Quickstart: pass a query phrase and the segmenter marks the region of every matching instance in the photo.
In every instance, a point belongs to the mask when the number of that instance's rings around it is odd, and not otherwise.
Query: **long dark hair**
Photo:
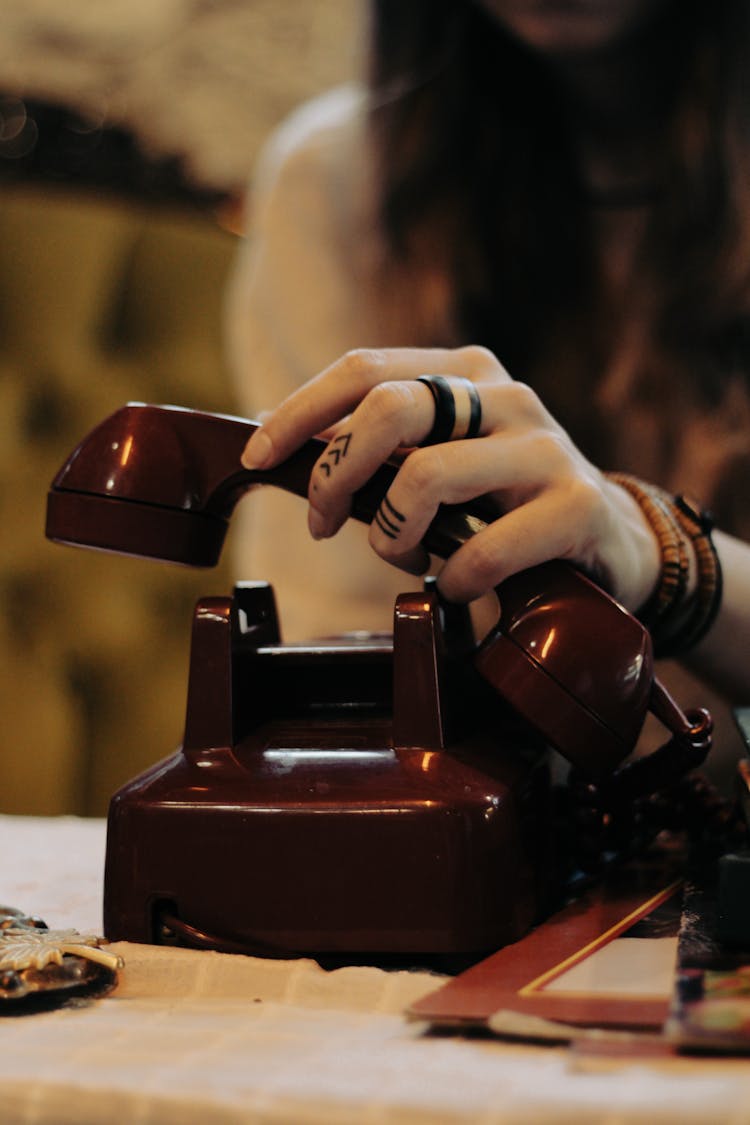
[[[591,220],[593,202],[581,178],[566,118],[566,99],[552,67],[511,37],[474,0],[372,0],[371,121],[378,167],[380,220],[393,263],[411,275],[438,270],[450,279],[451,318],[457,342],[468,339],[492,347],[517,378],[542,368],[552,339],[577,332],[577,370],[582,393],[610,358],[617,327],[601,304]],[[716,401],[726,375],[750,370],[750,8],[744,0],[680,0],[665,7],[648,31],[660,59],[663,115],[659,161],[649,188],[653,197],[631,305],[645,321],[644,386],[668,379],[675,371],[703,401]]]

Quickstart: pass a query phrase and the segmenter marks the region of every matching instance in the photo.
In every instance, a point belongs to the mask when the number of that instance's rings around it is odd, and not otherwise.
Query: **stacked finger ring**
[[[479,393],[475,385],[471,380],[461,377],[446,377],[439,375],[422,375],[416,381],[425,384],[432,394],[435,406],[435,416],[433,426],[424,440],[418,444],[423,447],[450,441],[473,438],[478,435],[481,423],[482,411]]]

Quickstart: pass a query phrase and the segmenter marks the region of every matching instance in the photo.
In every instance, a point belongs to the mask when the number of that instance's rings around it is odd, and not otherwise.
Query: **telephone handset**
[[[702,711],[684,715],[654,676],[651,638],[642,624],[580,572],[562,561],[545,563],[508,579],[499,586],[500,619],[472,656],[478,672],[572,764],[591,777],[601,777],[615,768],[632,752],[649,708],[675,736],[661,757],[637,768],[632,788],[657,788],[674,774],[701,763],[710,746],[710,718]],[[267,472],[242,470],[239,457],[257,422],[176,407],[132,403],[115,412],[90,433],[59,471],[49,491],[46,534],[52,540],[201,567],[216,565],[231,514],[240,496],[255,485],[270,484],[305,497],[310,473],[325,445],[318,438],[309,441],[286,461]],[[487,514],[481,502],[440,508],[423,541],[430,552],[445,559],[486,523]],[[352,518],[370,522],[397,470],[386,463],[353,498]]]

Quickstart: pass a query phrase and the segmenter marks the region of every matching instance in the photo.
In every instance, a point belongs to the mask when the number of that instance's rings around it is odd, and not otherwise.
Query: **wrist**
[[[613,526],[609,539],[615,545],[611,551],[615,562],[609,569],[609,587],[613,595],[630,612],[637,615],[653,595],[660,582],[662,567],[662,555],[658,537],[635,497],[618,482],[605,473],[604,486],[609,503],[608,508]]]
[[[684,497],[673,497],[663,490],[627,474],[611,473],[606,477],[632,497],[652,531],[660,557],[658,578],[649,596],[636,609],[637,614],[651,632],[657,657],[680,655],[698,643],[709,629],[719,610],[722,591],[721,566],[711,538],[712,521],[710,516]]]

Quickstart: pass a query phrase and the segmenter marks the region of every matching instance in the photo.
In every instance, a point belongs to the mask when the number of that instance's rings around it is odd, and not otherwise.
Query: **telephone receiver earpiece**
[[[58,542],[201,567],[217,564],[233,509],[241,496],[255,485],[270,484],[305,498],[311,472],[327,443],[311,439],[283,463],[268,471],[243,470],[239,458],[258,422],[175,407],[131,403],[104,420],[76,448],[55,477],[48,495],[46,535]],[[646,629],[620,605],[571,565],[555,560],[509,578],[497,588],[501,617],[473,655],[478,672],[535,728],[581,771],[593,777],[609,773],[632,752],[649,708],[655,712],[682,748],[700,745],[703,758],[710,743],[704,718],[688,719],[654,678],[651,638]],[[442,506],[423,539],[431,554],[445,559],[492,518],[481,500],[465,506]],[[398,469],[386,463],[353,498],[351,517],[370,523]]]

